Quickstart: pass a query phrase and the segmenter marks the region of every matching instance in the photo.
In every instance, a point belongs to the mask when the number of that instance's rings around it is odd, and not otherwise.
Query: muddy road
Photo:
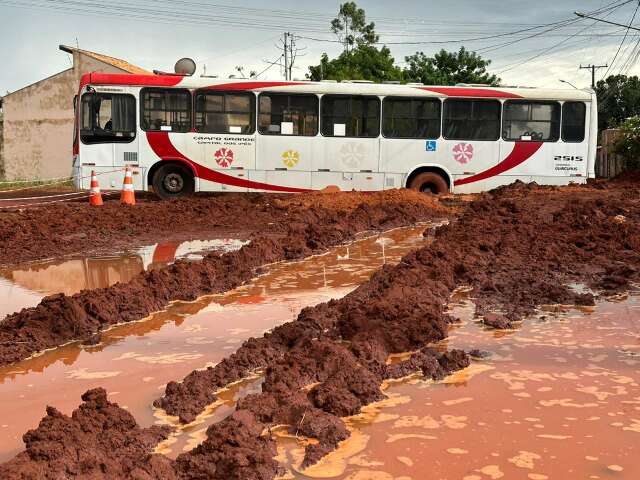
[[[261,266],[275,262],[300,259],[352,240],[358,232],[386,229],[444,216],[446,209],[437,201],[414,192],[390,191],[376,194],[311,194],[279,200],[270,198],[262,210],[268,214],[261,222],[253,225],[254,229],[265,228],[264,232],[236,251],[221,254],[214,252],[197,262],[179,261],[171,265],[139,274],[126,283],[119,283],[102,289],[82,291],[73,295],[58,294],[46,297],[36,306],[8,316],[0,324],[0,365],[6,365],[26,358],[36,353],[74,340],[85,341],[112,325],[137,320],[162,309],[172,300],[194,300],[199,296],[231,290],[252,278]],[[251,217],[235,209],[229,219],[233,218],[236,225]],[[160,204],[161,208],[170,208],[176,205],[190,205],[184,202],[169,202]],[[260,205],[249,206],[245,199],[244,210],[261,211]],[[138,212],[138,210],[119,207],[120,212]],[[110,212],[101,210],[102,217],[111,218]],[[278,232],[269,235],[270,227]]]
[[[576,408],[589,402],[569,396],[566,388],[540,398],[521,386],[532,378],[578,379],[574,390],[605,403],[611,391],[622,397],[606,411],[620,416],[604,452],[585,454],[601,473],[634,479],[628,460],[610,463],[613,451],[632,459],[635,452],[621,447],[638,433],[632,411],[638,402],[638,377],[627,372],[640,343],[637,329],[616,340],[625,353],[617,355],[600,382],[585,383],[598,368],[589,346],[608,345],[594,325],[614,330],[622,328],[604,316],[580,334],[577,356],[552,352],[576,368],[535,372],[526,356],[511,355],[514,363],[501,363],[499,335],[489,343],[491,326],[525,332],[520,343],[558,346],[558,324],[531,330],[537,322],[560,315],[557,305],[598,310],[603,299],[632,289],[640,273],[640,187],[630,182],[583,187],[547,188],[518,184],[480,196],[457,213],[449,212],[450,224],[428,231],[435,239],[405,255],[396,266],[387,265],[345,296],[302,309],[294,321],[282,323],[247,340],[230,355],[209,362],[206,353],[192,372],[168,382],[154,403],[158,425],[143,424],[104,390],[95,388],[83,394],[83,403],[70,417],[51,407],[38,427],[24,435],[26,450],[0,468],[6,478],[54,478],[62,474],[87,478],[257,478],[327,476],[354,479],[418,476],[439,463],[434,454],[465,455],[471,451],[462,439],[425,433],[419,429],[465,430],[469,416],[451,413],[475,396],[490,395],[486,381],[479,392],[415,408],[401,398],[405,388],[410,399],[437,396],[444,385],[456,384],[456,378],[486,378],[489,366],[495,370],[490,378],[507,383],[520,396],[494,398],[497,404],[535,397],[539,407]],[[300,215],[277,244],[272,236],[253,238],[251,244],[224,255],[207,255],[201,262],[180,262],[159,271],[178,272],[175,282],[190,300],[203,294],[202,278],[236,277],[240,279],[220,285],[221,292],[247,281],[275,250],[277,260],[301,258],[351,240],[357,231],[393,225],[393,215],[403,214],[412,222],[419,220],[395,206],[370,208],[359,204],[342,212],[341,221],[308,222],[322,217],[323,208],[289,197]],[[511,455],[500,442],[501,424],[476,412],[474,420],[497,445],[490,462],[475,456],[457,463],[465,469],[441,470],[443,478],[503,478],[505,471],[525,473],[532,479],[553,478],[555,456],[547,463],[547,441],[577,439],[585,430],[557,426],[557,415],[546,420],[553,427]],[[398,451],[395,445],[364,454],[367,441],[393,434],[393,444],[412,438],[424,453],[406,451],[394,454],[400,468],[388,456]],[[233,405],[183,447],[179,455],[172,455],[171,445],[181,441],[175,432],[195,428],[229,402]],[[531,418],[533,430],[545,425],[531,405],[520,416],[506,420],[517,426]],[[15,333],[25,325],[43,325],[31,309],[12,319]],[[239,259],[228,268],[209,276],[207,262],[219,264],[221,258]],[[134,283],[126,284],[143,295],[164,282]],[[123,298],[116,300],[141,317],[150,313]],[[468,337],[482,337],[489,345],[455,336],[467,328],[477,329]],[[468,292],[466,312],[455,308],[460,289]],[[83,309],[94,300],[110,289],[86,292]],[[134,319],[106,309],[117,321]],[[238,276],[238,265],[246,266],[247,277]],[[374,423],[371,432],[365,432],[366,417]],[[152,271],[135,278],[154,278]],[[516,409],[501,405],[506,415]],[[395,415],[393,428],[384,422]],[[58,319],[58,306],[49,310]]]

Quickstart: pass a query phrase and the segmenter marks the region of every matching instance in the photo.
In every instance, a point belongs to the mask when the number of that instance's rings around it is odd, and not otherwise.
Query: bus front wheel
[[[192,172],[186,166],[174,163],[170,163],[160,167],[153,176],[152,184],[155,192],[160,198],[165,199],[176,198],[193,194],[195,190],[195,181]]]
[[[425,193],[430,193],[436,195],[441,195],[446,194],[450,191],[446,180],[442,176],[437,173],[431,172],[424,172],[415,176],[411,181],[408,187],[414,190]]]

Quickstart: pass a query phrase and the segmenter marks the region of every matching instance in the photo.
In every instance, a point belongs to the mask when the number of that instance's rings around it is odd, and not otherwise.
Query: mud
[[[143,197],[134,208],[120,205],[117,200],[106,200],[103,207],[97,208],[81,203],[56,204],[16,211],[0,210],[0,266],[4,266],[80,253],[112,252],[133,245],[142,245],[171,240],[182,241],[194,238],[250,238],[254,236],[274,235],[279,236],[288,233],[287,219],[291,216],[298,221],[312,223],[320,211],[343,213],[355,210],[361,203],[373,207],[384,203],[412,205],[414,214],[421,210],[442,210],[437,201],[422,197],[414,192],[397,190],[370,194],[353,192],[328,194],[312,193],[295,196],[267,194],[242,194],[230,193],[195,197],[171,201],[156,201],[149,197]]]
[[[112,325],[142,318],[176,300],[194,300],[200,296],[229,290],[249,280],[262,265],[280,261],[304,258],[353,239],[357,232],[392,228],[443,215],[445,210],[436,200],[412,192],[389,191],[376,194],[342,193],[325,200],[323,194],[271,199],[269,204],[248,206],[246,199],[244,207],[254,213],[240,213],[235,206],[228,213],[227,221],[255,221],[255,212],[267,213],[260,226],[279,230],[277,234],[255,238],[238,251],[220,255],[212,252],[199,262],[179,261],[172,265],[140,274],[124,285],[119,283],[107,288],[80,292],[71,296],[60,294],[44,298],[39,305],[8,316],[0,324],[0,365],[6,365],[28,357],[37,352],[58,346],[72,340],[86,340],[101,330]],[[198,210],[198,201],[192,205],[183,201],[174,204]],[[171,208],[174,202],[169,202],[159,208]],[[29,216],[33,212],[22,212]]]
[[[471,204],[457,221],[438,230],[433,244],[406,256],[396,267],[383,267],[366,283],[342,299],[304,309],[296,321],[276,327],[261,338],[250,338],[240,349],[214,367],[192,372],[181,383],[171,382],[157,405],[186,423],[216,399],[214,391],[259,369],[266,368],[261,393],[247,396],[238,403],[235,414],[208,429],[206,440],[197,448],[179,456],[171,466],[173,474],[180,478],[272,478],[281,469],[272,456],[275,444],[269,429],[284,423],[291,435],[308,437],[302,467],[313,465],[351,434],[341,417],[359,413],[364,406],[382,399],[381,382],[418,371],[434,380],[470,364],[466,354],[458,350],[439,352],[426,345],[445,339],[456,319],[445,308],[456,287],[470,286],[478,317],[497,313],[512,323],[523,319],[545,304],[594,305],[595,295],[610,295],[626,289],[637,279],[640,266],[640,191],[635,183],[592,188],[547,188],[518,184],[481,196]],[[289,234],[289,248],[281,254],[286,258],[307,254],[328,238],[339,241],[342,236],[319,231],[304,237]],[[240,250],[246,264],[255,257],[267,257],[281,245],[255,242],[260,253]],[[26,469],[42,465],[50,451],[60,447],[52,441],[43,456],[28,447]],[[58,472],[78,468],[77,457],[68,456],[56,466]],[[134,448],[132,464],[156,465],[138,448]],[[390,360],[392,353],[415,352],[407,358],[395,363]],[[301,238],[320,238],[320,242],[310,246]],[[147,470],[150,478],[159,478],[153,470]],[[123,425],[124,430],[138,428],[134,425]],[[196,279],[199,270],[190,268]],[[589,291],[574,285],[583,283]]]

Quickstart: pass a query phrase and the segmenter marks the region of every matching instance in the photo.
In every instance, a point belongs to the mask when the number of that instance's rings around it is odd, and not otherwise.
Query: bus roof
[[[170,87],[224,91],[236,91],[240,90],[257,91],[265,90],[287,92],[299,92],[319,94],[353,94],[383,96],[408,96],[451,97],[545,100],[573,100],[590,101],[592,97],[592,90],[566,89],[551,89],[520,87],[499,87],[472,85],[444,86],[430,86],[419,84],[403,84],[371,83],[359,81],[325,82],[297,81],[263,81],[251,79],[219,79],[173,75],[106,74],[93,72],[82,76],[80,85],[80,89],[87,85],[158,87]]]

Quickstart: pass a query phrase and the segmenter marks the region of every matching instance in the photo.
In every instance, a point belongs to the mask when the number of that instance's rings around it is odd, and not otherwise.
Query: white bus
[[[107,189],[120,187],[125,165],[134,171],[134,185],[137,190],[152,190],[165,199],[201,191],[235,191],[300,192],[336,186],[343,190],[372,191],[405,187],[439,194],[447,192],[468,193],[484,191],[519,180],[550,185],[581,183],[594,176],[597,132],[597,108],[595,94],[591,91],[477,86],[436,87],[419,84],[375,84],[361,81],[339,82],[220,80],[172,75],[88,74],[83,76],[76,105],[76,131],[74,141],[74,170],[79,188],[88,188],[91,169],[101,175],[101,186]]]

